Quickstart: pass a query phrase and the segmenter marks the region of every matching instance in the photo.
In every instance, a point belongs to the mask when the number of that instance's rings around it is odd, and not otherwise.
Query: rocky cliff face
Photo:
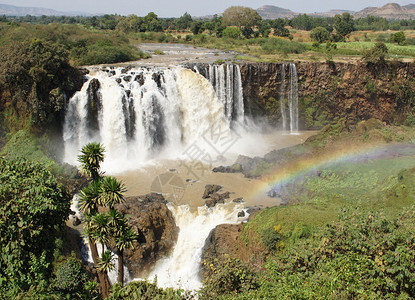
[[[223,259],[228,255],[232,258],[236,258],[240,259],[245,263],[256,269],[260,269],[264,262],[267,254],[269,253],[258,239],[254,239],[251,235],[250,238],[251,243],[247,244],[245,243],[241,236],[244,224],[222,224],[215,227],[210,233],[207,239],[206,239],[202,254],[202,260],[209,260],[213,258]],[[204,271],[202,268],[202,276],[204,276]]]
[[[140,234],[138,242],[134,243],[134,248],[125,252],[125,263],[129,270],[132,277],[138,277],[145,276],[151,266],[161,257],[168,255],[177,240],[178,228],[175,223],[173,215],[166,205],[167,201],[160,194],[151,194],[147,195],[134,197],[128,197],[124,203],[119,205],[118,209],[129,217],[129,222],[133,229]]]
[[[402,124],[411,120],[415,101],[415,92],[414,88],[415,76],[415,65],[411,63],[390,62],[382,66],[369,66],[363,63],[357,64],[333,63],[296,63],[299,82],[298,88],[301,128],[318,128],[333,120],[344,118],[354,122],[374,118],[390,123],[397,122]],[[283,63],[256,63],[254,64],[242,64],[241,69],[244,91],[245,111],[255,117],[266,116],[269,122],[274,125],[281,124],[281,115],[279,109]],[[285,64],[285,73],[287,74],[287,64]]]

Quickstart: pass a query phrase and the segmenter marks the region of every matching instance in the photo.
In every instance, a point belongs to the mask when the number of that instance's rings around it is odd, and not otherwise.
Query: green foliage
[[[14,118],[28,119],[32,122],[27,122],[31,126],[46,127],[54,125],[58,122],[58,112],[62,111],[64,104],[64,93],[71,94],[81,81],[81,76],[79,71],[70,66],[68,60],[68,53],[60,44],[35,39],[21,43],[12,43],[3,47],[0,52],[0,87],[4,90],[8,90],[10,95],[8,100],[10,107],[15,116]],[[9,130],[16,130],[16,128],[9,128]],[[12,122],[8,122],[10,127]]]
[[[203,22],[199,22],[201,21],[197,22],[193,22],[190,29],[193,34],[196,35],[203,32],[204,28],[203,27]]]
[[[287,41],[283,39],[275,38],[270,38],[263,42],[261,46],[263,50],[267,53],[271,54],[278,53],[288,54],[289,53],[300,53],[304,52],[307,48],[303,44],[296,42],[291,41]]]
[[[157,284],[146,281],[133,281],[124,287],[120,284],[116,284],[112,286],[112,292],[108,300],[127,300],[131,299],[150,300],[156,299],[175,300],[189,299],[189,295],[182,290],[175,290],[170,288],[164,289],[157,287]]]
[[[270,26],[273,30],[274,31],[274,35],[282,37],[288,37],[289,35],[289,30],[285,27],[287,24],[286,20],[282,19],[276,19],[270,21]]]
[[[236,39],[240,38],[242,33],[240,29],[236,27],[228,27],[222,31],[222,36],[226,38],[229,38]]]
[[[267,228],[261,232],[260,237],[264,245],[268,251],[272,251],[276,249],[277,247],[278,242],[282,241],[282,236],[280,232],[281,231],[281,227],[282,226],[278,225],[271,228],[272,227]]]
[[[414,297],[415,293],[413,286],[415,279],[412,261],[415,257],[415,250],[413,246],[415,239],[411,232],[414,220],[414,209],[406,210],[395,219],[391,220],[379,213],[372,213],[368,211],[352,210],[342,210],[340,220],[316,232],[310,239],[299,242],[280,256],[276,257],[268,262],[268,267],[271,272],[273,280],[273,295],[278,298],[282,296],[292,298],[304,297],[319,298],[329,297],[356,298],[394,298],[400,296]]]
[[[328,41],[329,39],[330,34],[328,30],[326,28],[322,27],[317,27],[313,29],[310,34],[310,38],[318,42],[318,43],[322,43]]]
[[[129,46],[111,45],[98,45],[94,44],[86,47],[85,52],[80,55],[76,59],[78,64],[83,65],[90,65],[112,63],[123,62],[127,61],[138,60],[139,58],[146,57],[143,53],[136,54],[134,51],[132,51],[133,48]]]
[[[19,130],[17,133],[13,134],[6,145],[1,149],[0,154],[6,157],[10,160],[14,160],[18,158],[25,158],[25,159],[49,164],[53,164],[53,162],[45,153],[44,149],[40,144],[38,139],[33,135],[24,130]]]
[[[63,186],[58,184],[53,175],[43,165],[21,159],[10,161],[0,157],[0,243],[1,247],[0,268],[0,286],[8,288],[18,287],[24,289],[48,278],[49,263],[52,257],[54,246],[54,241],[58,228],[64,224],[70,211],[70,196]]]
[[[95,180],[100,176],[100,164],[103,162],[105,149],[103,145],[99,143],[88,143],[87,145],[83,146],[81,150],[81,154],[78,156],[78,160],[81,164],[81,170],[88,176]]]
[[[192,19],[191,15],[186,12],[184,15],[177,19],[176,20],[176,27],[178,30],[182,30],[189,29],[191,25],[193,20]]]
[[[405,32],[399,31],[401,32],[394,33],[391,38],[392,42],[396,43],[400,45],[406,45],[406,37],[404,33]]]
[[[343,38],[347,37],[349,34],[355,30],[353,16],[349,13],[346,12],[341,15],[336,15],[334,18],[334,27],[336,30],[336,34]]]
[[[205,279],[203,282],[203,287],[200,291],[201,299],[215,299],[221,296],[225,295],[229,296],[247,292],[258,288],[258,285],[256,275],[244,264],[238,259],[231,258],[227,256],[222,260],[216,258],[211,260],[210,259],[202,261],[202,265],[205,273]]]
[[[251,28],[253,27],[245,26],[241,28],[242,35],[246,38],[248,39],[251,38],[254,33],[254,30]]]
[[[300,14],[300,15],[290,20],[290,24],[293,28],[301,30],[305,30],[309,31],[310,30],[314,27],[313,24],[314,18],[305,14]]]
[[[113,258],[113,254],[111,251],[107,250],[106,250],[99,259],[97,267],[97,270],[101,272],[107,272],[111,271],[115,269],[115,266],[113,262],[112,263]]]
[[[383,42],[377,42],[373,47],[365,52],[363,56],[363,60],[368,64],[375,65],[380,65],[385,63],[385,59],[388,52],[388,48],[386,46]]]
[[[68,259],[57,266],[56,277],[54,287],[64,295],[70,295],[71,298],[81,298],[84,292],[84,290],[87,280],[87,276],[84,270],[80,261],[74,257],[69,257]]]
[[[251,8],[239,6],[233,6],[228,8],[224,11],[222,15],[222,19],[223,25],[228,26],[236,26],[240,27],[242,26],[249,27],[253,27],[259,25],[262,19],[258,12]]]

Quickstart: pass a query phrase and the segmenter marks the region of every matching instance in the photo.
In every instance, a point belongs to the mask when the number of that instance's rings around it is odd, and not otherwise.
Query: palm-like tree
[[[114,231],[114,229],[119,227],[125,220],[123,214],[118,211],[119,210],[111,209],[108,213],[107,215],[108,219],[108,225],[111,229],[113,233]]]
[[[88,186],[83,189],[82,189],[79,201],[81,210],[84,215],[88,214],[92,214],[98,211],[98,207],[100,195],[101,187],[101,183],[100,179],[95,181],[91,182]]]
[[[124,278],[124,251],[129,248],[133,248],[133,242],[137,240],[138,236],[130,227],[124,215],[117,210],[113,209],[108,212],[108,224],[111,229],[112,235],[114,238],[116,248],[116,252],[118,256],[118,282],[123,284]]]
[[[93,225],[92,217],[98,213],[99,200],[101,191],[100,186],[101,178],[100,165],[104,159],[104,152],[105,150],[102,144],[98,143],[90,143],[81,148],[81,153],[78,157],[78,160],[81,164],[81,171],[93,180],[88,187],[81,192],[81,208],[87,220],[86,225],[86,233],[91,250],[94,263],[95,266],[98,266],[100,259],[98,254],[97,247],[94,237],[97,237],[96,232],[92,225]],[[105,298],[109,296],[109,289],[110,289],[108,277],[106,272],[98,272],[98,275],[102,290],[102,296]]]
[[[100,205],[107,206],[111,209],[114,209],[116,205],[122,203],[124,200],[123,192],[124,194],[126,191],[125,185],[113,177],[105,177],[102,181],[101,186]]]
[[[103,256],[99,259],[97,267],[98,271],[101,272],[106,273],[115,269],[115,266],[113,262],[112,263],[113,256],[112,252],[108,250],[107,250],[101,255]]]
[[[78,157],[78,160],[81,164],[81,170],[87,175],[91,177],[94,181],[100,177],[100,164],[103,162],[105,149],[103,145],[99,143],[89,143],[81,148],[81,153]]]
[[[96,242],[101,244],[102,246],[102,253],[104,253],[104,247],[108,244],[110,232],[110,228],[108,225],[108,218],[106,214],[98,213],[97,213],[91,217],[90,229],[93,237]]]
[[[133,247],[133,242],[138,240],[138,236],[126,223],[126,226],[124,226],[118,229],[117,233],[114,238],[116,246],[118,258],[118,282],[122,284],[123,286],[124,282],[124,252],[125,250]]]

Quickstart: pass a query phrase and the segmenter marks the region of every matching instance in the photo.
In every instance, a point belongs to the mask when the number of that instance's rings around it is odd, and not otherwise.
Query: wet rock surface
[[[219,191],[222,187],[222,186],[214,184],[210,184],[205,186],[205,190],[203,195],[202,198],[204,199],[208,198],[213,194]]]
[[[123,213],[129,217],[129,223],[134,230],[139,233],[139,241],[134,243],[134,248],[130,249],[125,252],[125,263],[129,270],[131,277],[138,277],[145,276],[149,269],[159,258],[169,254],[176,242],[179,229],[176,225],[173,215],[166,205],[167,202],[162,195],[154,193],[135,197],[128,197],[124,203],[119,205],[118,209]]]
[[[209,208],[211,208],[220,203],[221,204],[225,203],[225,200],[230,198],[230,192],[217,193],[222,189],[222,186],[218,185],[212,184],[211,185],[207,185],[206,184],[204,193],[202,197],[203,199],[207,199],[204,204]]]

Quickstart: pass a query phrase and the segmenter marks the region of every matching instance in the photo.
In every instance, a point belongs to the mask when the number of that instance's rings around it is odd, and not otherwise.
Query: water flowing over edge
[[[246,116],[240,67],[234,64],[194,66],[195,72],[182,67],[168,68],[131,67],[127,68],[91,68],[82,89],[73,96],[67,103],[63,129],[64,151],[64,162],[77,165],[76,157],[81,147],[91,141],[103,143],[106,149],[106,160],[103,165],[104,170],[114,173],[137,168],[155,159],[177,159],[193,143],[202,140],[207,150],[212,143],[207,137],[212,138],[214,129],[227,137],[240,136],[249,131],[251,122]],[[293,134],[298,133],[298,93],[297,74],[295,64],[281,64],[280,105],[283,129]],[[286,77],[288,67],[288,81]]]

